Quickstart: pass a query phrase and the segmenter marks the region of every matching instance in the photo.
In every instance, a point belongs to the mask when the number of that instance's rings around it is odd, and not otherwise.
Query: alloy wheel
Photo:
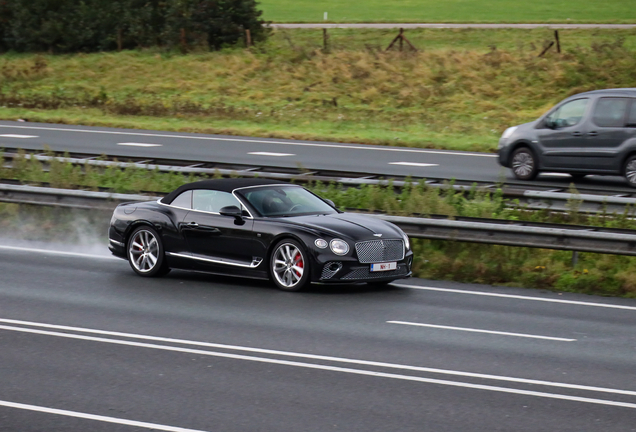
[[[129,243],[129,257],[131,264],[136,271],[140,273],[148,273],[155,269],[159,260],[160,254],[160,248],[158,239],[154,233],[146,229],[140,229],[134,233]]]
[[[307,267],[304,255],[300,248],[292,242],[284,242],[277,247],[273,255],[272,262],[272,273],[276,283],[280,288],[288,290],[294,290],[299,288],[303,285],[305,278],[303,278]]]

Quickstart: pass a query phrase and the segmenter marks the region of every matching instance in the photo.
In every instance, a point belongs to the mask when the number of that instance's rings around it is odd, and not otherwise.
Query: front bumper
[[[509,160],[510,158],[510,150],[511,146],[507,145],[508,140],[501,139],[499,144],[498,153],[498,161],[501,166],[505,167],[510,168]]]
[[[325,283],[345,283],[375,281],[388,281],[411,277],[412,271],[411,272],[413,256],[410,252],[404,259],[397,262],[397,267],[395,270],[371,272],[371,264],[362,264],[356,261],[344,261],[332,260],[324,263],[320,269],[320,275],[316,282]]]

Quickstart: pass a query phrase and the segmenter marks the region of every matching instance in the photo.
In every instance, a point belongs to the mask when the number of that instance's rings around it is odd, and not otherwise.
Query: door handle
[[[588,136],[595,137],[598,135],[598,132],[594,131],[592,131],[588,133]]]
[[[582,133],[577,131],[578,132],[572,132],[572,134],[574,137],[578,137],[582,136]]]
[[[195,222],[190,222],[183,225],[187,228],[198,228],[199,226],[199,224]]]

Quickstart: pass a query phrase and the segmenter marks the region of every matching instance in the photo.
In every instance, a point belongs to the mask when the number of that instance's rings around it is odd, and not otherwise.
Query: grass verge
[[[322,31],[313,30],[276,31],[268,42],[249,50],[234,49],[211,53],[195,52],[186,55],[157,51],[142,51],[54,56],[5,54],[0,57],[0,119],[25,118],[36,121],[256,136],[352,142],[476,151],[494,151],[501,132],[508,126],[532,120],[561,99],[575,93],[592,89],[634,86],[633,72],[636,68],[636,30],[561,31],[562,55],[551,50],[541,59],[537,55],[554,34],[547,30],[410,30],[407,37],[419,48],[418,52],[388,52],[384,50],[396,33],[392,30],[331,30],[327,50],[322,45]]]

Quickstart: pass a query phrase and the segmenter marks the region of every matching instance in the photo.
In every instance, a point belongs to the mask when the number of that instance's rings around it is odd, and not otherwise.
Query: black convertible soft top
[[[231,192],[236,189],[245,187],[273,185],[290,185],[290,183],[283,182],[275,180],[252,178],[238,178],[236,179],[228,178],[226,179],[219,179],[205,180],[197,182],[185,184],[181,186],[164,197],[161,201],[164,204],[171,204],[174,199],[183,192],[189,190],[200,189],[219,190],[217,191]]]

